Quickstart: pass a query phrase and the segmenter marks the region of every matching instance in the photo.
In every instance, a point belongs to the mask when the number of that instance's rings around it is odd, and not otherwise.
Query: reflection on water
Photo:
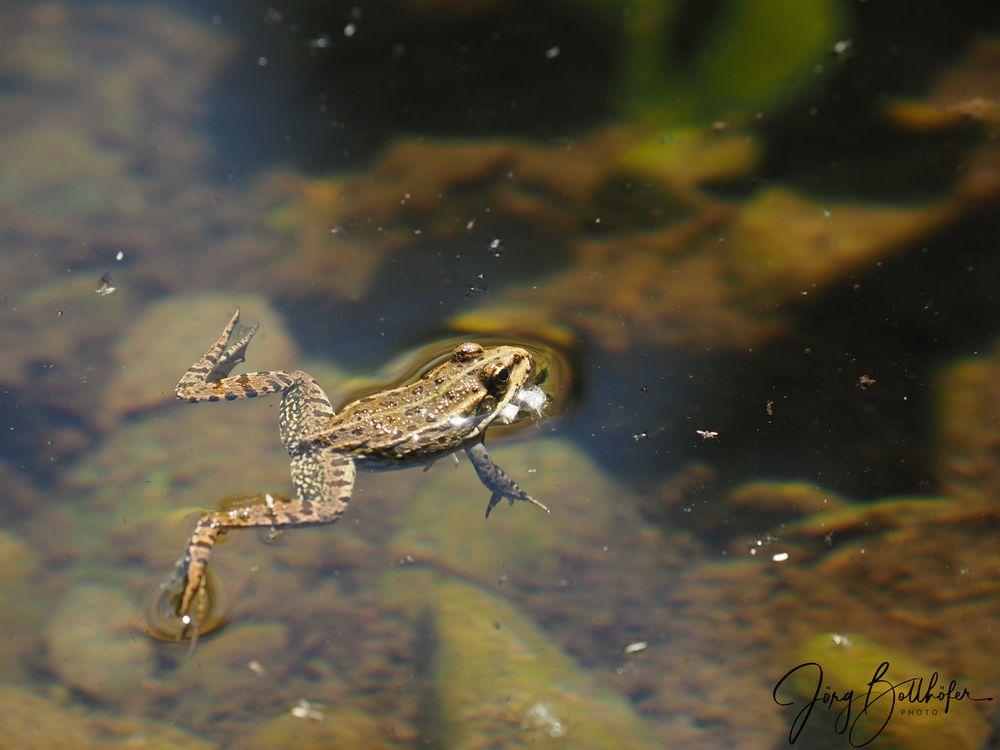
[[[818,0],[802,38],[782,46],[751,10],[672,3],[573,7],[551,2],[528,20],[506,4],[401,3],[398,19],[359,6],[181,9],[164,4],[14,3],[0,12],[12,39],[2,52],[5,163],[0,178],[6,311],[0,333],[6,500],[0,537],[4,714],[0,730],[12,746],[273,748],[286,746],[493,747],[566,742],[575,747],[775,747],[787,741],[792,718],[771,697],[777,680],[800,662],[821,661],[835,683],[858,691],[882,658],[895,664],[897,682],[938,672],[983,697],[1000,690],[996,675],[999,551],[995,539],[1000,366],[995,307],[999,39],[982,34],[984,8],[952,7],[931,55],[896,46],[915,74],[887,61],[877,96],[862,81],[889,54],[892,11]],[[211,562],[227,626],[205,636],[190,657],[183,643],[155,640],[143,615],[152,587],[167,579],[198,514],[229,495],[287,495],[287,458],[275,433],[275,399],[188,410],[172,399],[177,378],[237,303],[263,325],[247,368],[303,368],[343,400],[365,382],[406,378],[414,343],[450,348],[463,339],[548,341],[550,414],[491,434],[492,455],[553,511],[551,517],[503,504],[484,522],[481,485],[443,460],[430,469],[361,476],[349,513],[334,527],[231,535]],[[340,149],[366,140],[329,175],[305,174],[281,163],[291,148],[301,161],[317,141],[286,138],[232,163],[240,134],[212,130],[221,100],[268,118],[265,134],[308,120]],[[988,734],[986,702],[956,701],[946,714],[894,718],[885,745],[976,747]],[[404,94],[415,73],[431,78],[449,69],[446,109]],[[817,708],[799,745],[841,746],[832,714]],[[607,69],[596,73],[584,42],[596,40]],[[488,112],[521,106],[530,127]],[[582,72],[595,74],[575,111]],[[372,84],[393,80],[396,100]]]

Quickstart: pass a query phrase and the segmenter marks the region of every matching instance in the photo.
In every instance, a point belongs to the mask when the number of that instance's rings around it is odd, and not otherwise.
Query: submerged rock
[[[38,627],[44,618],[43,605],[38,596],[38,588],[32,578],[32,572],[40,567],[34,548],[6,531],[0,531],[0,631],[5,635],[0,641],[0,670],[9,677],[18,674],[24,657],[37,653]]]
[[[0,702],[5,708],[0,714],[0,733],[4,747],[32,750],[39,747],[48,750],[189,750],[211,750],[217,745],[192,736],[173,727],[147,720],[120,716],[115,717],[90,709],[75,710],[17,687],[0,684]]]
[[[403,600],[416,593],[420,603],[411,602],[416,624],[425,630],[427,692],[424,709],[426,740],[434,747],[456,750],[542,746],[572,747],[581,750],[660,747],[649,735],[647,727],[622,696],[601,685],[522,613],[503,599],[469,583],[418,570],[397,570],[389,584]]]
[[[65,597],[46,629],[46,641],[48,648],[48,667],[67,685],[105,704],[128,705],[145,701],[143,685],[154,673],[152,644],[138,628],[137,607],[130,598],[117,590],[95,584],[86,584],[76,588]]]
[[[167,298],[153,306],[135,320],[129,329],[116,342],[114,349],[118,367],[107,387],[102,415],[109,423],[136,411],[173,403],[173,390],[178,379],[218,336],[235,308],[241,306],[241,324],[261,323],[261,328],[248,351],[248,358],[255,364],[249,369],[280,369],[294,366],[295,348],[280,317],[265,299],[258,295],[202,294]]]

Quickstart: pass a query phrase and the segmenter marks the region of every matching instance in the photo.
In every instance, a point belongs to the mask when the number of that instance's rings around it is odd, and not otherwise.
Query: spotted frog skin
[[[191,403],[229,401],[282,393],[278,418],[281,439],[289,454],[295,498],[277,501],[268,494],[264,502],[204,514],[197,523],[176,574],[184,582],[176,610],[187,630],[193,626],[193,641],[204,615],[207,562],[216,540],[229,529],[241,527],[286,527],[333,523],[344,513],[351,496],[358,462],[383,467],[408,462],[426,462],[463,448],[483,484],[491,491],[486,516],[502,498],[527,501],[548,512],[547,508],[527,494],[491,459],[483,443],[484,432],[495,419],[508,422],[512,401],[532,377],[532,360],[526,349],[510,346],[483,347],[470,341],[456,346],[449,359],[410,384],[367,395],[334,412],[329,399],[313,377],[300,370],[264,371],[229,375],[242,360],[258,325],[234,338],[239,316],[238,307],[217,340],[182,376],[175,389],[177,398]],[[197,596],[200,610],[194,623],[188,613]]]

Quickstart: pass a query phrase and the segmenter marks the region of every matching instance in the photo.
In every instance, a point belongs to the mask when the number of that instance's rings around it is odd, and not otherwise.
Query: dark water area
[[[0,327],[0,473],[8,488],[0,508],[1,738],[17,748],[528,747],[784,748],[813,687],[806,672],[781,682],[799,663],[821,663],[831,690],[863,692],[884,660],[894,685],[936,673],[978,698],[999,697],[1000,550],[995,536],[1000,488],[1000,254],[1000,11],[990,3],[896,4],[834,0],[743,2],[243,2],[114,4],[94,2],[9,3],[0,13],[11,40],[0,54],[4,152],[0,175],[4,312]],[[272,376],[239,380],[233,402],[179,403],[174,391],[236,309],[260,328],[233,375],[262,370],[309,374],[337,407],[371,393],[382,418],[399,417],[378,393],[421,374],[462,341],[523,346],[544,378],[486,431],[490,456],[551,515],[525,502],[495,505],[462,450],[427,467],[358,475],[348,496],[291,463],[276,427],[294,397],[248,393]],[[871,747],[983,747],[992,732],[989,700],[942,704],[943,694],[877,728],[878,711],[861,712],[854,739],[876,735]],[[279,520],[313,480],[326,488],[317,503],[349,503],[337,524],[302,527]],[[817,707],[796,747],[849,747],[831,712]],[[183,556],[211,550],[205,596],[185,611],[179,596],[198,573]],[[185,545],[203,512],[229,532]],[[470,423],[451,395],[423,408],[448,412],[457,431]],[[365,457],[341,446],[329,471]]]

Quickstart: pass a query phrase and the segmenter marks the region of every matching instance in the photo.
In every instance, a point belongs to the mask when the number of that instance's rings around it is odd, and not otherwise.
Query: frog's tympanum
[[[365,396],[335,412],[327,396],[312,376],[300,370],[262,371],[230,376],[234,367],[242,361],[257,325],[234,337],[239,317],[238,308],[220,335],[203,356],[188,369],[176,386],[176,397],[191,403],[227,401],[282,393],[278,417],[280,437],[289,454],[295,498],[278,502],[268,494],[264,503],[204,514],[195,527],[183,558],[179,561],[177,579],[184,578],[176,609],[187,631],[192,626],[195,639],[202,612],[193,624],[188,612],[196,595],[204,607],[207,564],[214,542],[229,529],[240,527],[284,527],[335,522],[343,513],[351,497],[357,461],[379,468],[403,462],[428,462],[461,448],[465,450],[479,478],[491,493],[486,516],[502,498],[526,501],[548,511],[546,507],[524,492],[490,457],[483,443],[484,431],[493,422],[511,422],[525,405],[538,400],[538,389],[529,388],[534,363],[527,350],[512,346],[485,347],[471,342],[458,345],[449,358],[412,383]]]

